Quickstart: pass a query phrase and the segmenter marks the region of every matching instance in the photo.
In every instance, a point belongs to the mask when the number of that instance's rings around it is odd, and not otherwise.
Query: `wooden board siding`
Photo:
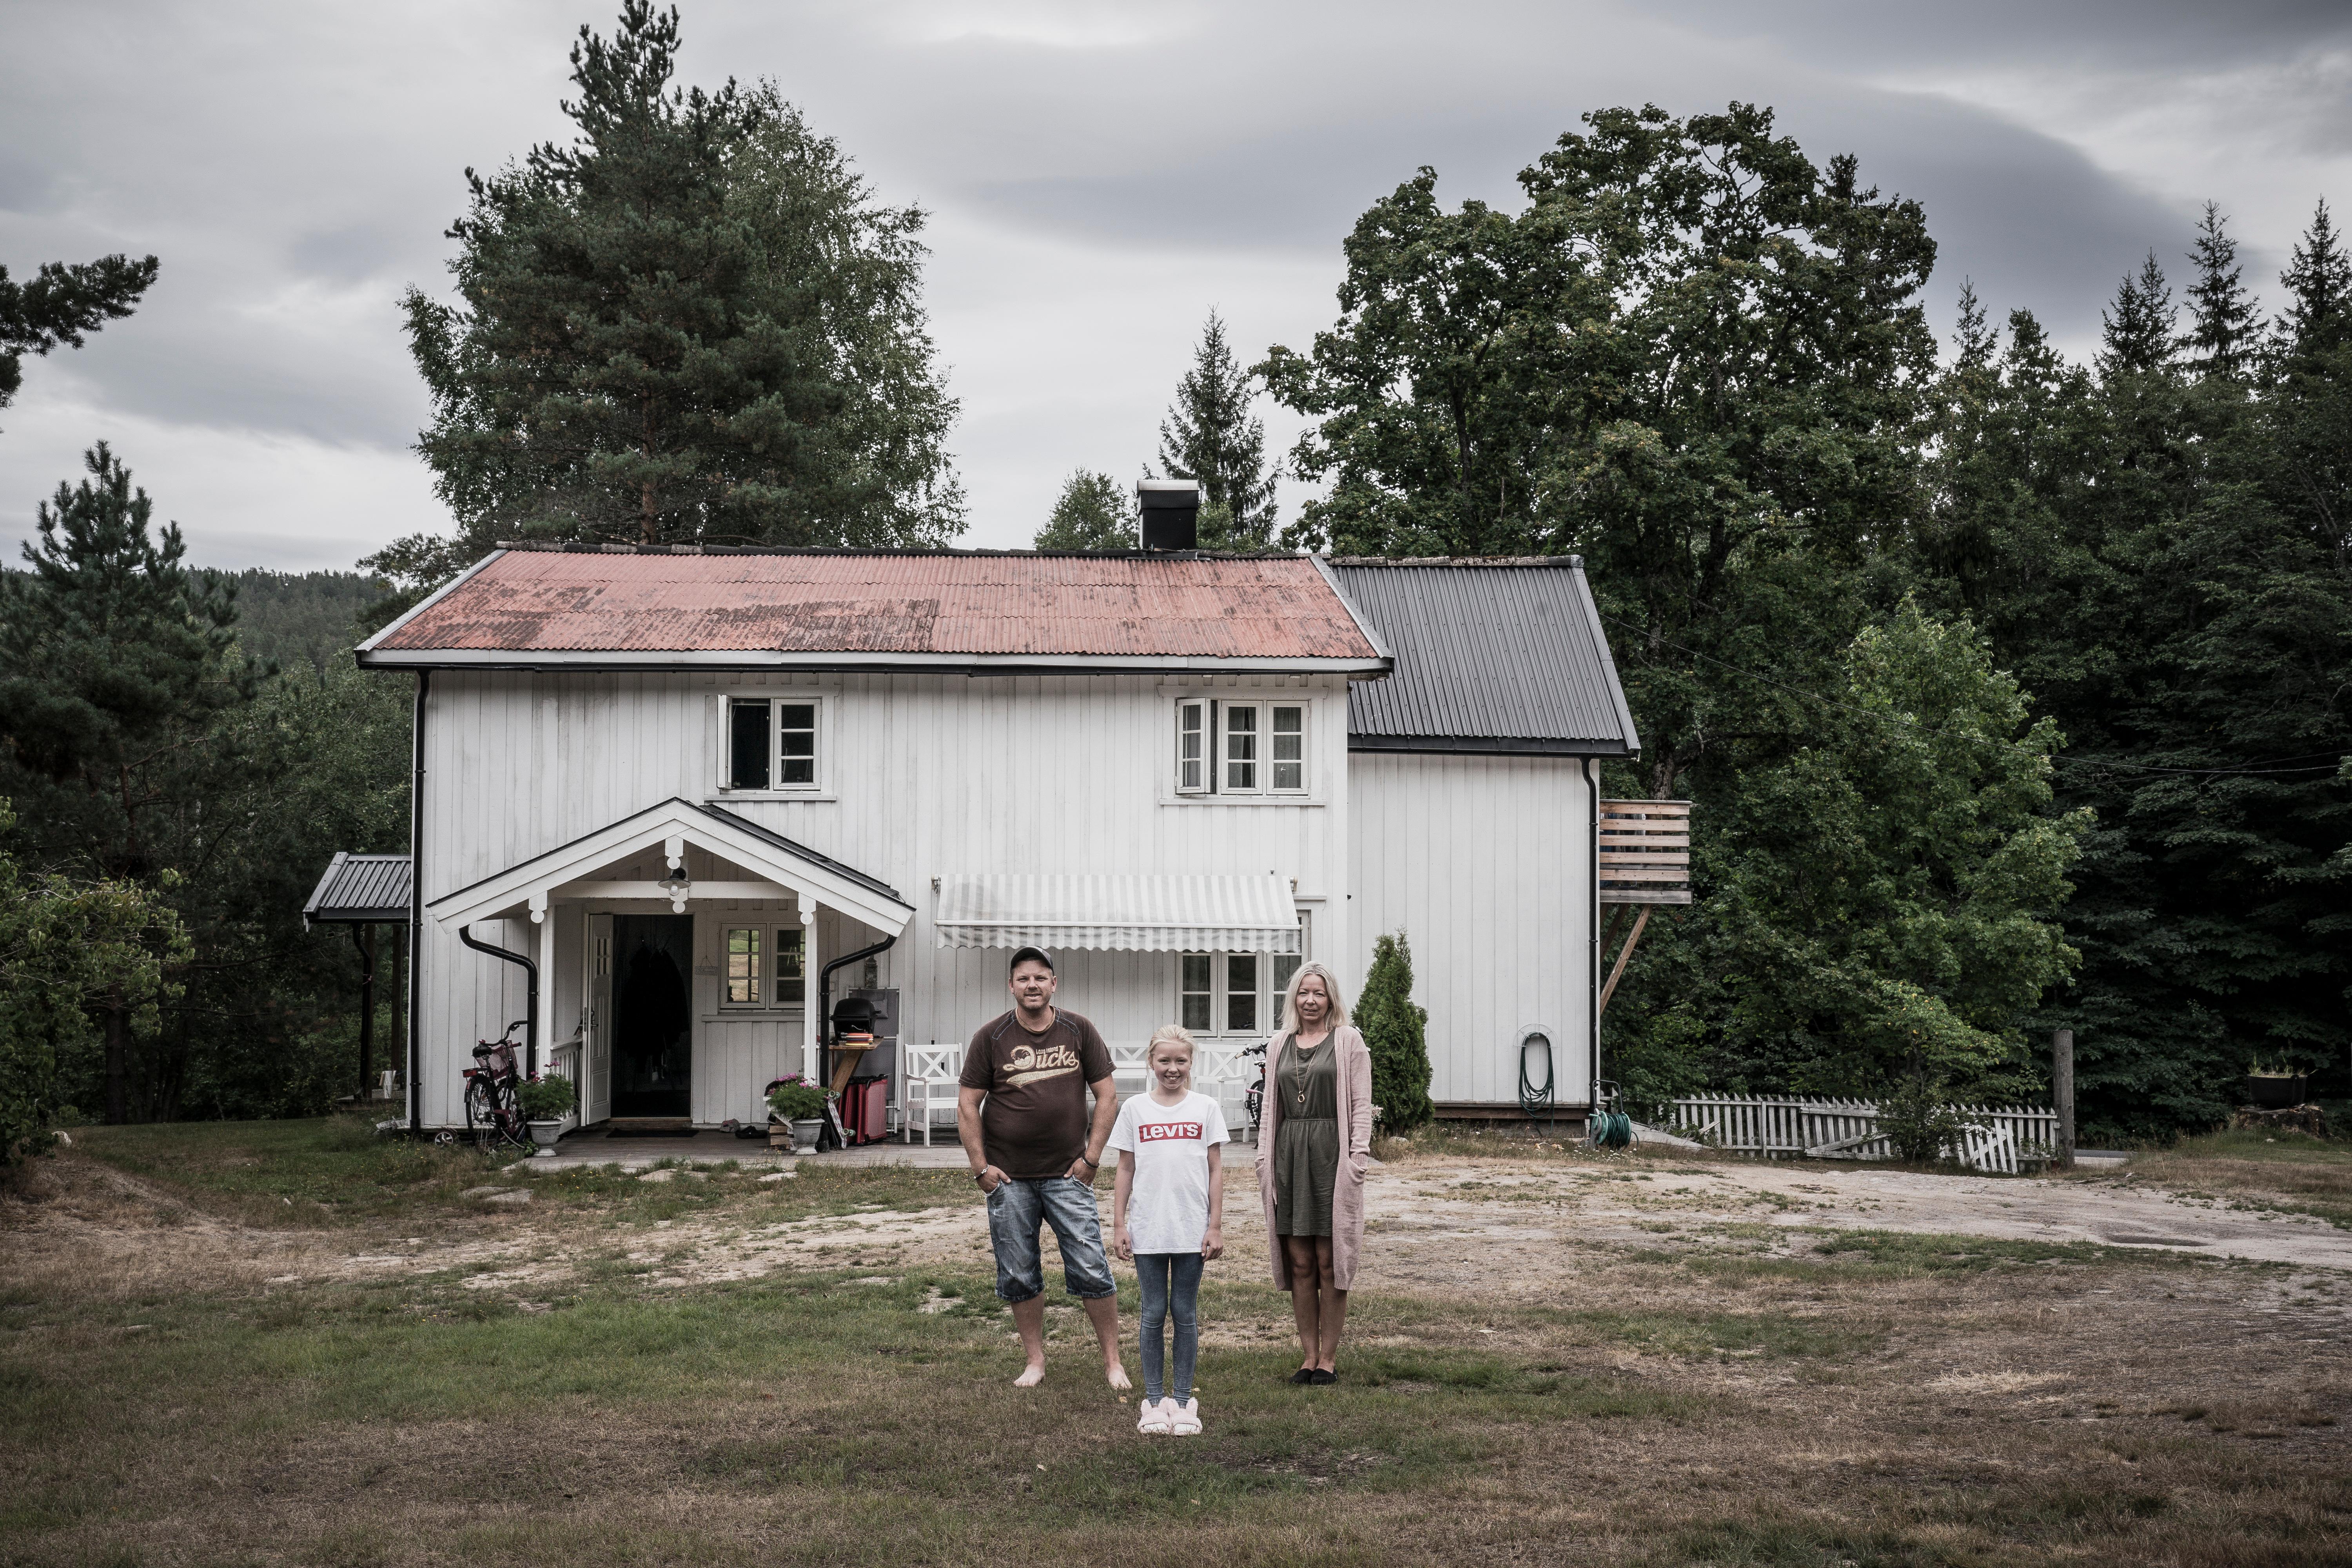
[[[1310,701],[1312,804],[1175,804],[1171,787],[1176,678],[436,673],[429,690],[419,885],[428,901],[674,796],[713,802],[894,886],[918,914],[878,966],[881,984],[900,988],[903,1038],[957,1040],[1006,1005],[1003,952],[939,949],[931,924],[933,877],[1021,871],[1283,875],[1316,904],[1317,953],[1349,955],[1347,887],[1348,763],[1344,682],[1338,677],[1220,677],[1217,694]],[[471,1042],[523,1013],[521,971],[468,950],[428,920],[420,950],[423,1117],[429,1126],[460,1121],[458,1072]],[[814,694],[826,699],[826,799],[726,798],[719,789],[724,695]],[[757,1091],[772,1075],[800,1067],[798,1015],[716,1022],[716,976],[698,973],[694,1116],[702,1122],[758,1114]],[[1140,1039],[1176,1013],[1175,958],[1168,953],[1097,952],[1063,955],[1063,1000],[1114,1038]],[[578,1029],[583,937],[578,904],[557,903],[552,910],[554,966],[542,1000],[557,1041]],[[870,942],[877,933],[826,913],[816,934],[821,962]],[[714,964],[723,905],[696,900],[698,972]],[[537,929],[520,918],[478,926],[480,938],[538,956]],[[688,869],[697,880],[724,877],[729,868],[696,850]],[[658,878],[660,856],[649,853],[614,879]],[[664,913],[666,903],[597,905]]]
[[[1590,804],[1582,773],[1574,759],[1359,752],[1351,755],[1350,880],[1355,900],[1352,973],[1360,985],[1377,936],[1402,929],[1412,944],[1417,999],[1430,1013],[1427,1033],[1434,1101],[1517,1109],[1517,1045],[1523,1030],[1541,1026],[1552,1039],[1557,1105],[1583,1105],[1589,1100],[1591,879]]]

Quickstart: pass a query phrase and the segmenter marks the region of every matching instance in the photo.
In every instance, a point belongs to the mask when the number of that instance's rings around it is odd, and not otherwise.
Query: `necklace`
[[[1300,1043],[1297,1035],[1294,1033],[1291,1041],[1293,1051],[1303,1059],[1324,1042],[1318,1040],[1317,1047],[1306,1047]],[[1307,1089],[1303,1084],[1295,1093],[1295,1106],[1303,1110],[1307,1099]]]

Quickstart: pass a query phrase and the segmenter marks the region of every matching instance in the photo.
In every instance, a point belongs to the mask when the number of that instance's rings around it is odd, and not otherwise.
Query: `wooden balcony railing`
[[[1599,900],[1608,910],[1602,934],[1603,951],[1623,932],[1624,938],[1600,998],[1599,1008],[1604,1012],[1655,906],[1690,905],[1690,803],[1685,801],[1606,800],[1600,802],[1597,854]]]

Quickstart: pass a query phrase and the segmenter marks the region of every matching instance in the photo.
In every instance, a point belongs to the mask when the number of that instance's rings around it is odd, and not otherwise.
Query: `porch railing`
[[[942,1123],[951,1129],[965,1047],[963,1043],[901,1044],[898,1049],[900,1078],[898,1100],[908,1138],[929,1142],[931,1131]],[[1229,1127],[1238,1131],[1238,1120],[1247,1086],[1255,1078],[1259,1058],[1245,1057],[1246,1045],[1212,1044],[1196,1047],[1193,1079],[1196,1091],[1216,1095],[1226,1112]],[[1107,1041],[1112,1061],[1114,1086],[1121,1100],[1149,1089],[1148,1041]]]

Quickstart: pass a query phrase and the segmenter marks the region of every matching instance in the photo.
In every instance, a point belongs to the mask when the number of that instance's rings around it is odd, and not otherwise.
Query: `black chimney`
[[[1144,479],[1137,481],[1136,490],[1140,514],[1142,548],[1146,551],[1189,551],[1198,549],[1197,521],[1201,492],[1198,481],[1192,479]]]

